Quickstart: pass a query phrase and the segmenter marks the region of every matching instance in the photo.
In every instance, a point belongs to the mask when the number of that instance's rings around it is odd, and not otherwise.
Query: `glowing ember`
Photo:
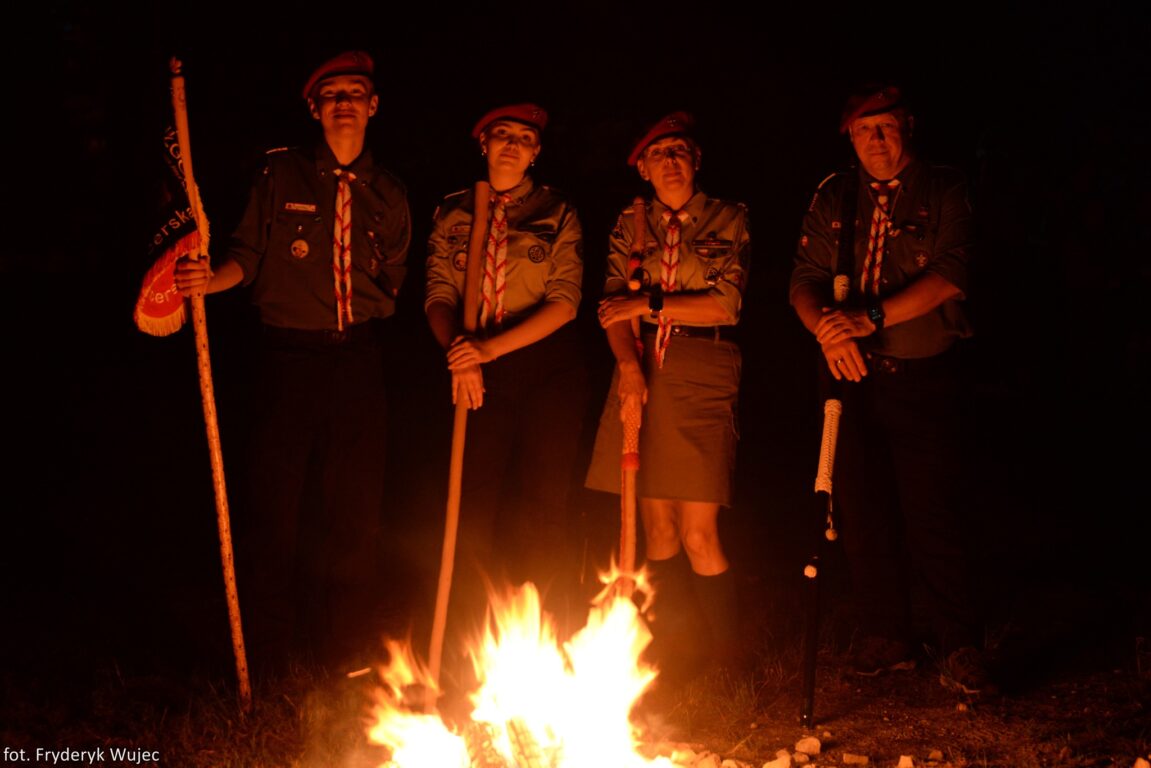
[[[560,647],[551,618],[543,613],[537,589],[530,583],[493,602],[485,636],[470,653],[479,687],[471,696],[471,722],[457,732],[437,715],[414,712],[405,702],[405,694],[432,683],[409,649],[389,642],[390,664],[380,672],[383,682],[368,735],[373,742],[390,748],[392,756],[386,768],[441,768],[543,766],[550,768],[601,768],[605,766],[673,766],[666,758],[647,759],[637,752],[638,734],[629,720],[629,712],[657,674],[639,658],[652,638],[632,600],[606,589],[590,611],[587,625]]]

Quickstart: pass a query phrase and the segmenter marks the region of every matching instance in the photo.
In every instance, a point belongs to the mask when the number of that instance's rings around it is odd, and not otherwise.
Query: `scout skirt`
[[[716,503],[728,507],[731,503],[737,436],[737,405],[742,355],[735,341],[673,336],[662,368],[657,370],[652,352],[655,335],[645,334],[644,368],[647,376],[648,396],[640,432],[640,468],[637,474],[637,492],[640,497]],[[617,493],[621,491],[622,428],[616,370],[601,417],[586,483],[588,488]]]

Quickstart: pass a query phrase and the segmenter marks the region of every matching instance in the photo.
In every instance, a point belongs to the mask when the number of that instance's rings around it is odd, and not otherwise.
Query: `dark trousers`
[[[586,366],[579,337],[570,323],[543,340],[483,366],[485,392],[483,407],[469,414],[464,460],[457,567],[459,576],[453,589],[454,614],[468,624],[478,621],[486,604],[485,580],[499,587],[531,580],[546,596],[553,609],[570,582],[578,577],[576,554],[579,546],[569,511],[569,496],[577,476],[579,443],[587,404]]]
[[[250,514],[237,555],[242,609],[251,628],[253,663],[259,666],[261,651],[273,665],[291,654],[311,655],[331,664],[343,664],[378,642],[378,616],[383,590],[379,570],[386,435],[386,405],[383,355],[376,321],[368,321],[340,342],[320,334],[265,329],[258,374],[248,472],[248,506]]]
[[[860,628],[865,634],[914,641],[913,629],[922,622],[930,640],[947,652],[963,645],[978,645],[981,635],[968,538],[965,487],[971,480],[965,471],[966,454],[959,355],[951,351],[935,357],[912,361],[874,357],[868,360],[869,373],[862,383],[845,385],[836,458],[834,491],[840,518],[843,544],[853,584]]]

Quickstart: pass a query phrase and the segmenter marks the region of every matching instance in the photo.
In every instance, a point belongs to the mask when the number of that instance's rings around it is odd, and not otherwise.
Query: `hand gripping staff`
[[[639,468],[639,432],[642,421],[642,404],[633,400],[621,403],[621,419],[623,426],[621,465],[621,524],[619,569],[625,581],[623,587],[629,591],[634,587],[633,577],[636,567],[637,529],[636,501],[636,475]],[[629,295],[637,295],[642,286],[642,263],[646,237],[646,202],[638,195],[633,202],[634,222],[634,233],[627,267]],[[642,360],[643,353],[638,316],[630,320],[638,357]]]
[[[235,576],[229,514],[211,370],[204,299],[202,294],[190,298],[197,353],[200,385],[214,485],[221,556],[241,706],[244,713],[250,713],[252,708],[251,688],[249,679]],[[208,232],[208,226],[194,178],[190,145],[185,88],[181,62],[173,57],[170,62],[172,96],[179,150],[185,174],[186,187],[198,230],[204,233]],[[206,237],[188,257],[199,260],[206,257]]]
[[[451,448],[448,493],[441,564],[429,654],[429,672],[432,683],[425,692],[425,711],[434,712],[439,677],[451,586],[458,529],[468,408],[466,399],[458,395],[455,410]],[[462,323],[464,334],[475,333],[477,323],[483,258],[488,234],[491,188],[487,181],[476,182],[474,190],[474,213],[469,239],[465,277]]]

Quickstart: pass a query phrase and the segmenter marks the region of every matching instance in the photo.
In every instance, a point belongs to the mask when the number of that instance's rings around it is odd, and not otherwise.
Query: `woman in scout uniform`
[[[634,147],[628,160],[655,192],[651,200],[624,210],[611,236],[604,297],[599,306],[599,317],[618,365],[601,420],[588,481],[589,488],[620,492],[621,406],[637,400],[643,407],[637,492],[645,537],[646,567],[653,581],[657,600],[652,622],[658,657],[691,655],[676,638],[713,635],[712,659],[724,660],[729,655],[737,617],[735,586],[718,534],[717,519],[721,507],[730,506],[736,442],[736,407],[741,365],[740,349],[732,337],[739,316],[750,251],[745,206],[708,197],[694,184],[702,153],[693,137],[693,116],[680,112],[661,118]],[[702,633],[687,619],[696,600],[708,627]],[[644,243],[634,242],[639,217]],[[638,319],[639,337],[634,334],[634,319]]]
[[[482,117],[471,131],[486,162],[486,177],[491,189],[487,245],[483,257],[483,281],[475,334],[464,334],[461,315],[469,237],[473,223],[474,190],[448,195],[437,209],[429,242],[425,311],[434,336],[445,350],[454,403],[461,397],[473,411],[469,418],[463,475],[458,560],[463,568],[479,566],[480,574],[466,573],[460,584],[475,586],[494,573],[536,583],[542,590],[564,572],[568,497],[586,399],[583,355],[573,325],[582,293],[581,227],[575,210],[558,191],[535,183],[528,171],[539,155],[548,113],[535,104],[515,104],[494,109]],[[482,590],[474,590],[473,599],[483,600]]]

